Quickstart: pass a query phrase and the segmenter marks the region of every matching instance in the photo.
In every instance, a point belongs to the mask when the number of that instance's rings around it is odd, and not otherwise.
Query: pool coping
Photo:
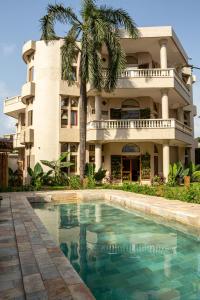
[[[73,201],[86,201],[103,200],[111,204],[114,204],[132,211],[137,211],[143,213],[147,216],[151,216],[160,217],[161,220],[174,221],[178,224],[188,226],[195,229],[198,236],[200,237],[200,205],[182,202],[178,200],[169,200],[159,197],[149,196],[116,190],[70,190],[66,191],[25,192],[11,193],[1,193],[3,199],[0,203],[0,269],[3,273],[3,276],[0,275],[0,293],[3,299],[16,299],[16,295],[21,299],[49,299],[94,300],[95,298],[71,265],[69,261],[58,247],[38,216],[37,216],[26,197],[32,198],[31,202],[41,202],[41,196],[44,202],[64,203]]]

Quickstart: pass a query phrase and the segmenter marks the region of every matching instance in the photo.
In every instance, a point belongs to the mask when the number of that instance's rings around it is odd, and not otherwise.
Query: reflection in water
[[[200,246],[199,242],[181,233],[153,222],[131,213],[110,206],[103,203],[94,204],[90,203],[76,204],[75,203],[58,205],[48,204],[42,207],[38,204],[35,210],[54,237],[59,243],[61,249],[88,286],[93,292],[97,300],[133,300],[182,299],[186,300],[195,299],[200,299]]]

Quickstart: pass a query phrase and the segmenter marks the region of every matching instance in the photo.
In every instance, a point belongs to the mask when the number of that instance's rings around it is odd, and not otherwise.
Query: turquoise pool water
[[[104,203],[90,203],[76,204],[75,203],[58,205],[50,204],[35,204],[34,209],[71,263],[93,293],[97,300],[152,300],[162,299],[160,300],[182,299],[187,300],[200,299],[200,243],[194,238],[168,227],[160,225],[150,220],[140,216],[136,213],[128,212]]]

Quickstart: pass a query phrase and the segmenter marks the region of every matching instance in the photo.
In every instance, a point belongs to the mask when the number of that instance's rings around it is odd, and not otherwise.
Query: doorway
[[[122,180],[134,181],[138,181],[140,176],[140,156],[131,156],[133,157],[126,156],[122,156]]]

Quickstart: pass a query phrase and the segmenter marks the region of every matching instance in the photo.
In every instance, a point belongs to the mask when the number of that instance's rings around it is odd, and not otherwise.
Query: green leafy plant
[[[85,175],[86,177],[93,176],[94,176],[95,170],[95,164],[93,163],[86,163],[85,168]]]
[[[40,189],[43,183],[43,178],[44,172],[42,166],[41,167],[40,163],[36,163],[36,164],[33,169],[29,167],[27,170],[29,175],[31,178],[31,185],[35,187],[37,191],[39,189]]]
[[[152,178],[151,182],[153,186],[157,186],[165,184],[164,183],[164,178],[162,176],[156,175]]]
[[[188,172],[186,176],[190,176],[191,183],[192,182],[199,182],[200,180],[200,165],[195,165],[194,163],[190,162],[188,169]]]
[[[96,173],[95,170],[95,164],[91,163],[87,163],[85,167],[85,176],[89,179],[87,180],[88,182],[88,187],[94,187],[96,182],[99,183],[100,183],[105,176],[106,174],[106,170],[105,170],[101,167]]]
[[[105,176],[106,175],[106,171],[108,171],[102,168],[98,168],[100,169],[98,171],[94,173],[94,178],[96,182],[101,182]]]
[[[9,183],[8,181],[9,186],[15,187],[17,186],[21,186],[23,182],[23,175],[22,171],[18,169],[14,171],[10,168],[8,169],[9,179]]]
[[[52,172],[51,173],[54,179],[54,182],[59,185],[60,184],[66,184],[68,179],[67,173],[66,170],[67,169],[74,164],[66,160],[69,153],[67,152],[63,152],[65,153],[62,153],[58,159],[58,160],[53,161],[41,160],[41,163],[50,168]]]
[[[176,162],[178,163],[170,164],[169,170],[168,181],[168,185],[171,186],[176,186],[179,182],[179,181],[183,179],[183,177],[188,175],[188,169],[184,169],[184,168],[181,162]]]
[[[80,176],[78,175],[72,175],[74,176],[70,176],[69,179],[69,184],[70,188],[75,190],[80,189],[81,189],[82,185],[81,183]]]

